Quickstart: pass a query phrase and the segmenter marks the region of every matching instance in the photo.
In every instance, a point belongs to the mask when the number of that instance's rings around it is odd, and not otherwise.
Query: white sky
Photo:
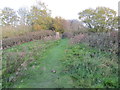
[[[95,8],[99,6],[103,6],[113,9],[118,12],[118,3],[120,0],[39,0],[45,3],[47,6],[48,4],[48,9],[52,10],[52,15],[53,17],[58,16],[60,16],[66,19],[78,19],[78,13],[83,10],[89,8]],[[21,7],[29,7],[34,4],[35,4],[36,0],[0,0],[0,9],[1,9],[7,6],[8,7],[10,7],[16,10]]]

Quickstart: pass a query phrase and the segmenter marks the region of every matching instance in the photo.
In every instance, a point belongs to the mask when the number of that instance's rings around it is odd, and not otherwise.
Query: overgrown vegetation
[[[2,60],[3,58],[2,77],[2,87],[5,88],[11,87],[12,84],[13,86],[15,82],[22,79],[22,77],[27,77],[33,73],[29,72],[29,67],[30,69],[31,67],[33,68],[37,68],[36,66],[41,64],[39,60],[42,60],[40,59],[44,56],[42,56],[47,50],[47,49],[57,45],[58,41],[47,41],[47,42],[42,40],[40,41],[34,41],[17,46],[15,46],[12,48],[4,50],[2,56],[3,56]],[[27,74],[28,71],[29,73]]]
[[[67,20],[61,17],[57,17],[53,18],[51,15],[51,11],[47,8],[45,4],[41,2],[37,2],[36,5],[32,5],[30,9],[24,8],[20,8],[16,11],[8,7],[6,7],[1,10],[0,17],[1,22],[0,23],[0,29],[2,32],[0,39],[2,39],[2,47],[3,51],[2,56],[2,76],[0,71],[0,77],[3,81],[2,82],[3,88],[45,88],[104,88],[119,88],[118,81],[118,57],[119,53],[118,49],[118,45],[120,42],[118,39],[118,31],[117,27],[118,22],[118,18],[116,15],[116,11],[105,7],[98,7],[95,9],[87,9],[79,13],[79,17],[80,21],[76,20]],[[0,69],[1,72],[1,66]],[[1,81],[0,84],[1,86]]]
[[[45,83],[46,79],[50,80],[54,80],[50,83],[52,84],[55,80],[56,84],[55,83],[54,87],[65,87],[86,88],[114,88],[118,88],[118,62],[117,55],[109,52],[103,51],[101,51],[97,48],[90,47],[89,45],[84,43],[79,44],[75,44],[71,45],[62,42],[66,42],[66,40],[57,40],[59,41],[51,42],[47,42],[45,43],[41,41],[35,41],[27,43],[7,49],[3,51],[3,86],[6,87],[33,87],[28,85],[32,85],[33,82],[36,83],[35,87],[40,87],[36,84]],[[44,78],[43,82],[41,82],[42,78],[39,77],[43,76],[49,74],[49,75]],[[62,58],[57,58],[57,53],[61,53],[63,57],[58,56]],[[38,77],[40,78],[36,81],[31,80],[32,78],[36,78]],[[50,52],[48,51],[53,49],[51,48],[57,48],[52,50],[55,52]],[[64,83],[66,81],[70,82],[73,84]],[[58,64],[59,61],[60,66],[53,66]],[[55,60],[55,62],[51,62],[50,60]],[[56,73],[50,71],[56,70]],[[61,78],[66,77],[66,80]],[[60,46],[60,43],[64,43],[62,44]],[[47,87],[52,87],[48,85]],[[49,61],[49,65],[47,64]],[[52,72],[53,74],[51,77]],[[46,86],[45,84],[43,87]],[[62,52],[59,51],[62,50]],[[50,56],[53,55],[52,57]],[[48,65],[49,67],[46,66]]]
[[[76,88],[118,88],[118,63],[117,56],[107,52],[103,51],[99,51],[99,49],[95,49],[88,46],[89,45],[81,44],[71,45],[68,49],[65,50],[66,52],[64,59],[63,58],[62,62],[65,68],[64,69],[64,74],[70,75],[73,80],[75,89]]]
[[[99,33],[94,33],[88,32],[90,33],[84,33],[77,35],[74,37],[70,39],[70,43],[72,44],[83,43],[87,43],[90,47],[97,48],[101,51],[104,51],[113,53],[117,55],[118,55],[118,41],[119,43],[118,36],[118,32],[116,31],[107,33],[103,32]]]

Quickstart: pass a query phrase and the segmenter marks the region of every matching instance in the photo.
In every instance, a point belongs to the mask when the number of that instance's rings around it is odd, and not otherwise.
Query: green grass
[[[16,71],[10,74],[11,73],[6,73],[5,77],[16,77],[17,79],[14,83],[10,82],[6,84],[5,85],[5,86],[15,88],[72,88],[74,87],[79,88],[79,87],[83,88],[87,87],[89,88],[93,87],[94,88],[96,87],[101,88],[106,87],[110,87],[115,88],[113,87],[118,87],[118,83],[117,78],[118,80],[117,73],[118,69],[117,58],[116,56],[106,52],[102,52],[97,49],[91,48],[87,45],[83,44],[69,45],[68,43],[68,39],[61,39],[63,40],[51,41],[47,42],[39,41],[35,41],[27,43],[7,49],[3,51],[3,68],[5,68],[5,64],[8,59],[13,61],[13,63],[11,63],[11,66],[17,66],[13,68],[20,68],[20,65],[16,65],[15,61],[18,60],[17,62],[19,63],[19,61],[27,62],[27,66],[25,68],[21,67],[21,69],[19,77],[14,76],[17,71]],[[22,57],[18,54],[23,53],[24,51],[24,55]],[[55,69],[56,73],[52,72]],[[111,56],[113,57],[111,59],[110,55]]]
[[[48,49],[47,50],[43,55],[41,59],[40,60],[39,59],[37,63],[39,62],[40,64],[35,66],[35,68],[29,68],[27,72],[28,72],[28,74],[32,73],[29,78],[24,77],[26,78],[24,78],[22,83],[18,82],[15,86],[14,84],[14,87],[24,88],[28,87],[29,88],[40,88],[38,87],[45,88],[51,88],[66,87],[71,87],[72,83],[72,81],[70,77],[68,76],[63,76],[59,73],[61,72],[63,68],[61,63],[60,60],[64,55],[64,50],[67,46],[67,40],[62,40],[64,41],[60,41],[59,43],[60,44],[56,46]],[[57,73],[50,72],[53,70],[57,71],[55,72]]]
[[[12,47],[12,48],[7,49],[3,51],[3,72],[6,68],[7,67],[9,66],[6,66],[6,62],[10,61],[10,62],[12,69],[8,68],[9,69],[11,70],[9,71],[13,71],[12,74],[9,73],[5,73],[6,80],[7,78],[8,77],[16,77],[15,74],[14,68],[19,68],[23,69],[21,71],[29,72],[29,70],[25,71],[23,67],[20,65],[21,63],[20,61],[24,62],[27,61],[25,62],[32,60],[32,62],[29,62],[31,63],[27,65],[27,68],[29,68],[33,66],[33,65],[36,66],[36,62],[39,66],[41,58],[45,56],[43,56],[44,52],[46,52],[46,49],[50,48],[58,44],[59,41],[51,41],[47,42],[39,41],[32,41],[34,42],[25,43],[21,45]],[[4,86],[8,86],[12,84],[13,83],[6,83],[8,84]],[[24,74],[21,76],[26,76],[24,72],[19,72],[22,73]],[[26,54],[21,57],[22,56],[18,54],[22,54],[20,53]],[[15,71],[18,72],[18,70]]]
[[[61,60],[65,68],[64,69],[66,70],[64,70],[67,75],[72,77],[73,81],[73,83],[76,85],[73,87],[80,88],[98,88],[96,87],[103,88],[114,88],[118,87],[118,69],[117,56],[108,52],[102,52],[97,49],[88,47],[88,45],[82,44],[76,44],[78,45],[74,45],[66,49],[66,53],[63,60],[62,58]]]

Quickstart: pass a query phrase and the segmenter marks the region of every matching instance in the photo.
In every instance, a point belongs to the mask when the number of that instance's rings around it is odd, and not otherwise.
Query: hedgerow
[[[14,46],[14,45],[18,45],[22,43],[29,42],[29,41],[38,40],[45,39],[47,37],[51,38],[51,37],[55,36],[55,32],[48,30],[40,30],[42,31],[32,32],[28,33],[22,36],[19,36],[11,38],[3,39],[2,42],[2,47],[3,49]]]
[[[118,54],[118,33],[116,32],[110,32],[106,33],[104,32],[100,33],[96,33],[88,32],[89,33],[85,33],[77,35],[70,39],[70,43],[72,44],[81,43],[86,43],[90,46],[96,48],[97,48],[101,51],[105,51],[113,53]]]

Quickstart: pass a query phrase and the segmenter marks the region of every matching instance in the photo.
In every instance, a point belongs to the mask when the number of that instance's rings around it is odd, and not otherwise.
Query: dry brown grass
[[[22,35],[24,34],[32,31],[31,26],[20,25],[15,27],[9,26],[0,27],[0,30],[1,34],[0,34],[2,37],[0,38],[8,38],[17,36]]]

